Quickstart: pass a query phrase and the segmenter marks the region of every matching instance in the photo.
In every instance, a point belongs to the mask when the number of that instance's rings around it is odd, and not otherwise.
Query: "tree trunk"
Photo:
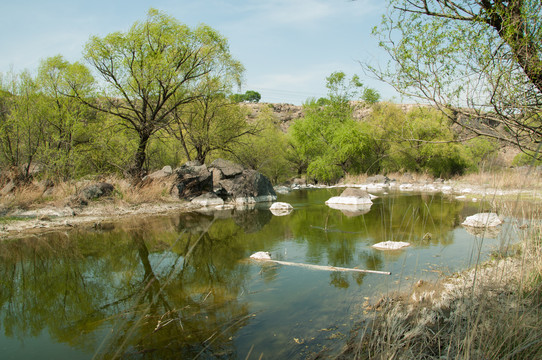
[[[130,175],[131,175],[137,178],[141,178],[143,174],[143,168],[146,158],[146,149],[150,136],[147,134],[140,134],[139,142],[137,150],[135,156],[134,166],[130,170]]]

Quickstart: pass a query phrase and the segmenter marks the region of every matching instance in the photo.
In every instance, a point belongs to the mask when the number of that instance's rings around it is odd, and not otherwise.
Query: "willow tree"
[[[469,129],[476,134],[488,136],[513,144],[530,155],[536,154],[542,135],[542,122],[540,116],[542,109],[542,2],[527,0],[390,0],[390,10],[374,33],[379,37],[381,46],[388,52],[392,59],[386,68],[371,68],[377,75],[404,94],[435,105],[454,121]]]
[[[201,95],[197,93],[198,83],[222,68],[225,63],[241,71],[242,67],[230,54],[227,40],[212,28],[202,24],[192,29],[164,13],[150,9],[146,21],[138,21],[126,32],[116,32],[103,37],[93,36],[85,46],[84,57],[104,80],[98,105],[86,102],[91,106],[115,116],[121,125],[136,134],[137,146],[130,171],[132,175],[141,176],[145,162],[147,147],[151,138],[161,130],[166,128],[173,118],[172,113],[184,105],[193,102]]]

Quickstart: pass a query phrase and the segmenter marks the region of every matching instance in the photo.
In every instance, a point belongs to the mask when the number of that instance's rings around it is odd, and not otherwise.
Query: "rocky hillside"
[[[292,123],[297,119],[304,117],[303,107],[301,106],[284,103],[246,103],[242,105],[250,110],[249,119],[255,119],[265,109],[270,109],[273,116],[284,132],[286,132]],[[354,102],[354,117],[359,120],[361,120],[371,114],[372,108],[363,102]],[[402,104],[401,107],[406,113],[412,108],[421,105],[409,104]]]

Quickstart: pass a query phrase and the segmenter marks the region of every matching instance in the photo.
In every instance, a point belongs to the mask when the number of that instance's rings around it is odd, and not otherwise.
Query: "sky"
[[[192,27],[205,23],[228,38],[231,54],[245,66],[244,81],[240,93],[250,90],[258,91],[262,96],[261,102],[301,104],[308,99],[326,96],[325,77],[335,71],[342,71],[349,75],[358,74],[364,84],[379,91],[383,100],[400,101],[400,97],[390,86],[378,81],[364,72],[360,63],[383,64],[387,61],[386,54],[378,48],[377,40],[371,36],[372,28],[379,23],[382,16],[386,11],[386,1],[380,0],[160,0],[156,1],[130,0],[93,0],[89,1],[69,0],[19,0],[0,2],[0,12],[3,16],[0,25],[0,73],[27,71],[35,72],[41,60],[60,54],[71,62],[82,61],[82,51],[90,36],[103,36],[116,31],[127,31],[134,22],[145,19],[149,8],[155,8]]]

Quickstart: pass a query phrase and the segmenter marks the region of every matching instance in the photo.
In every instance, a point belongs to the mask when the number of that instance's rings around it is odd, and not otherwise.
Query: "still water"
[[[387,194],[379,197],[366,214],[336,211],[323,204],[328,199],[341,193],[341,189],[293,191],[277,199],[292,204],[295,210],[288,216],[275,216],[265,207],[244,211],[223,211],[211,213],[187,213],[157,217],[141,217],[136,220],[102,225],[100,229],[79,229],[0,243],[0,359],[259,359],[302,359],[313,353],[332,355],[344,344],[352,327],[363,315],[363,304],[387,292],[409,288],[418,278],[431,279],[469,266],[511,240],[506,223],[498,235],[475,236],[459,226],[465,217],[485,210],[483,204],[459,202],[441,195]],[[309,264],[389,271],[392,275],[318,271],[307,268],[257,263],[247,259],[256,251],[269,251],[274,259]],[[373,249],[371,245],[386,240],[407,241],[413,245],[403,250],[388,252]]]

